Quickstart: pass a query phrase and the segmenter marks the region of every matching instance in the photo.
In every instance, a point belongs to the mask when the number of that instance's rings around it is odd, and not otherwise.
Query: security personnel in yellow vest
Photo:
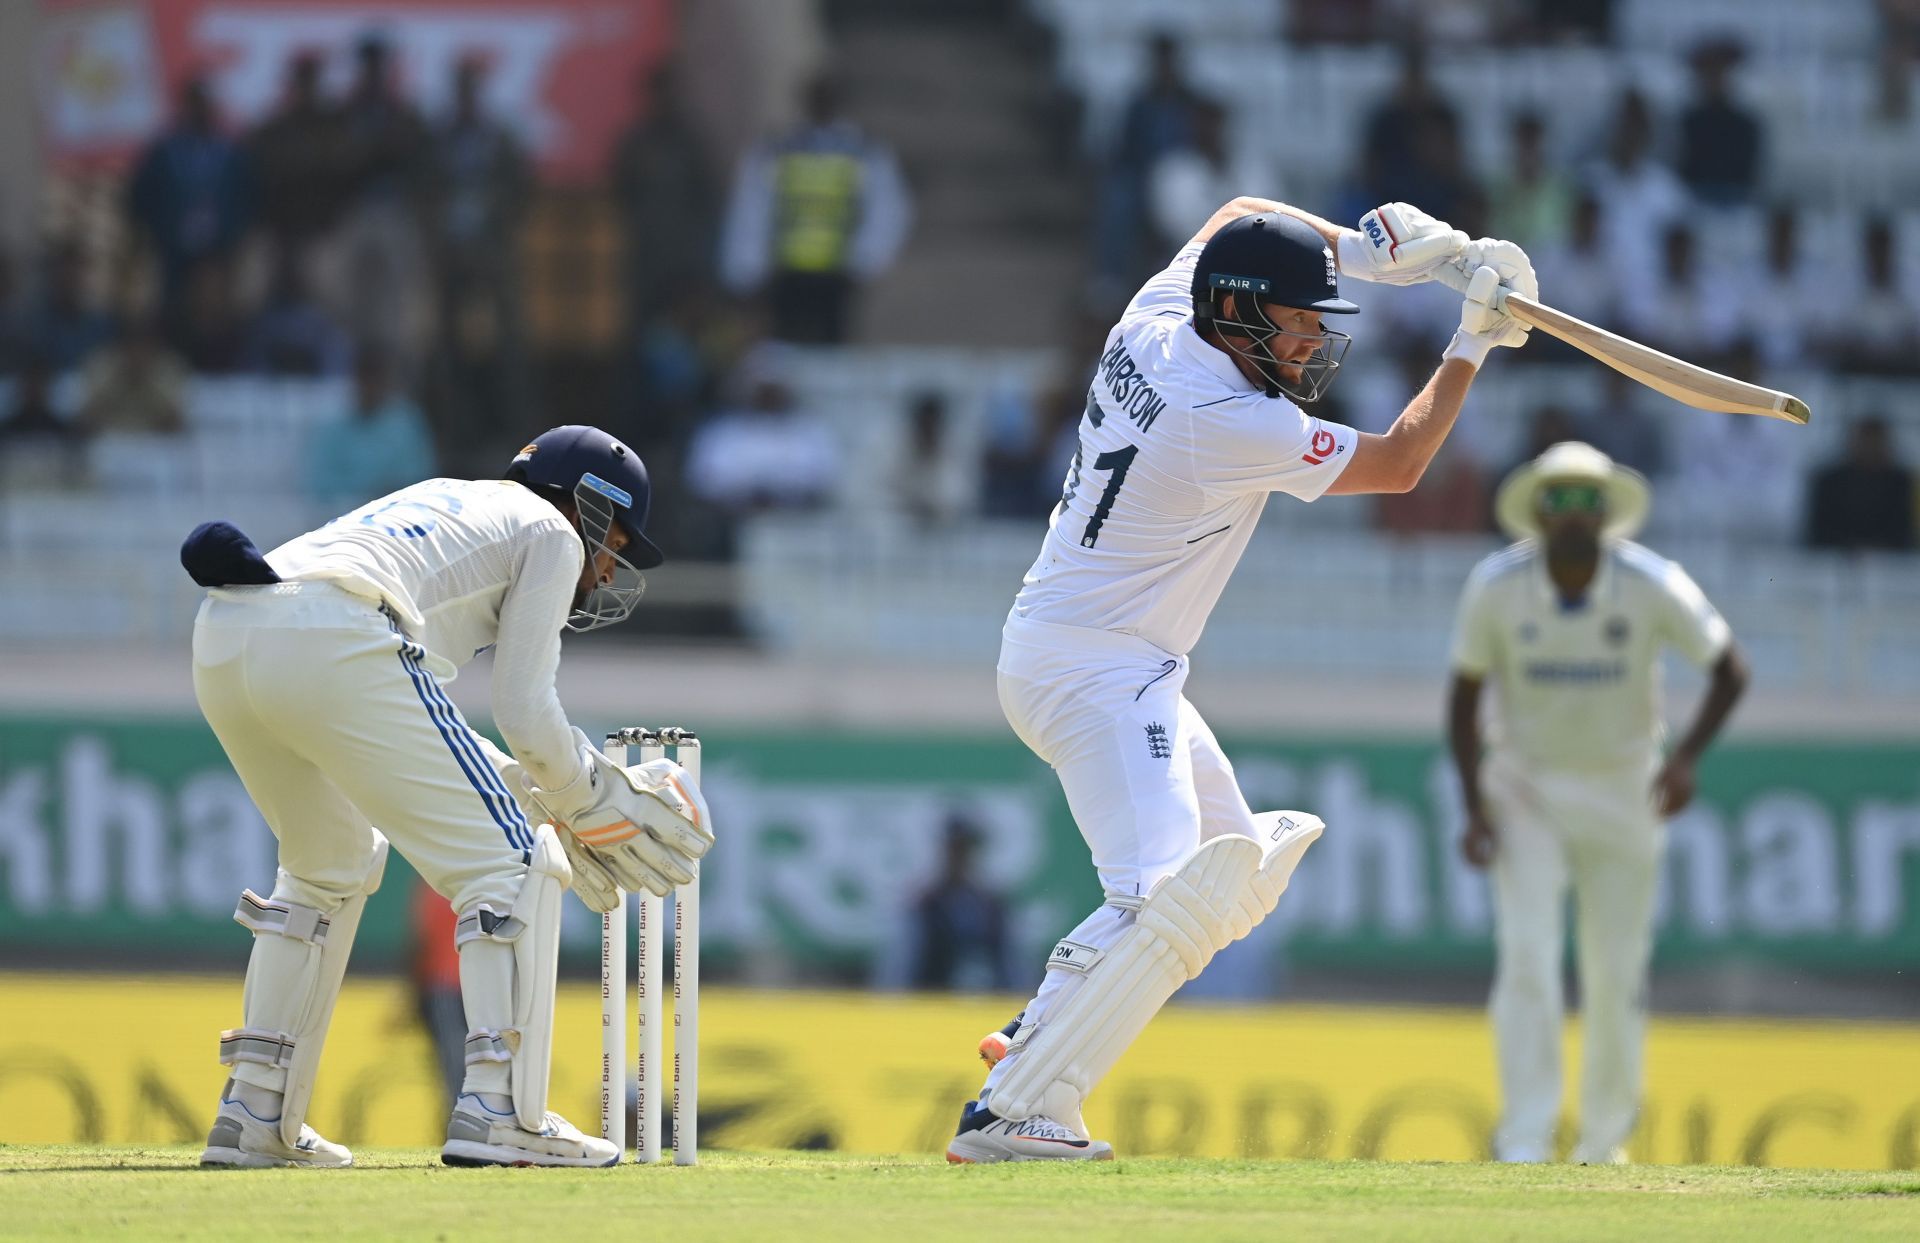
[[[799,343],[830,344],[846,340],[856,286],[885,269],[895,256],[910,225],[910,201],[892,152],[842,116],[839,89],[824,75],[810,82],[805,100],[806,122],[790,135],[758,143],[744,158],[735,183],[722,238],[721,270],[726,283],[738,293],[766,292],[774,337]]]

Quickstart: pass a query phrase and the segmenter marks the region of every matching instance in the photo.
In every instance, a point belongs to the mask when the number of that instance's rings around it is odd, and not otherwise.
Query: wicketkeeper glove
[[[643,889],[662,896],[694,877],[694,864],[707,853],[714,841],[708,808],[692,777],[678,764],[663,758],[623,770],[574,729],[584,768],[566,788],[550,791],[533,786],[527,774],[521,777],[529,796],[560,830],[571,862],[578,846],[620,889],[631,891]],[[588,888],[580,890],[583,901],[587,901],[600,878],[590,872]]]

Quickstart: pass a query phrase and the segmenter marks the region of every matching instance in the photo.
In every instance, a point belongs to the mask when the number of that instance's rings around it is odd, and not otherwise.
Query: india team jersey
[[[546,782],[570,780],[578,767],[577,750],[554,688],[563,630],[585,562],[584,544],[559,509],[517,482],[441,478],[422,482],[381,497],[273,550],[266,559],[283,581],[327,581],[384,606],[406,635],[426,650],[428,670],[443,681],[487,648],[496,648],[491,699],[494,719],[516,757]]]
[[[1226,354],[1204,342],[1193,327],[1190,286],[1201,246],[1193,244],[1142,288],[1108,337],[1079,426],[1079,447],[1044,543],[1012,608],[1016,618],[1132,634],[1177,655],[1191,650],[1252,535],[1270,492],[1282,491],[1311,502],[1330,487],[1350,458],[1358,436],[1352,429],[1310,417],[1289,401],[1254,390]]]
[[[1732,637],[1727,624],[1682,567],[1628,541],[1609,543],[1583,602],[1568,608],[1548,577],[1544,552],[1532,541],[1515,545],[1482,561],[1469,577],[1459,611],[1453,653],[1453,667],[1463,675],[1496,680],[1497,694],[1490,729],[1491,746],[1530,765],[1566,770],[1603,770],[1652,764],[1663,738],[1659,661],[1663,648],[1672,647],[1697,666],[1709,666],[1726,651]]]

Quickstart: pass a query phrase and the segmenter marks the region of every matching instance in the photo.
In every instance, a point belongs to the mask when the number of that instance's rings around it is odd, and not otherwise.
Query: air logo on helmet
[[[1219,273],[1212,273],[1208,279],[1212,288],[1230,291],[1247,291],[1263,295],[1270,291],[1272,285],[1267,279]]]

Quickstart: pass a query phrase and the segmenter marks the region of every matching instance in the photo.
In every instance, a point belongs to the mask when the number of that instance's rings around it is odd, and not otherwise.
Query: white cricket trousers
[[[1651,802],[1652,769],[1638,765],[1612,772],[1564,772],[1526,768],[1509,756],[1493,755],[1482,773],[1483,792],[1498,836],[1492,874],[1497,920],[1497,966],[1490,1007],[1498,1046],[1503,1112],[1494,1147],[1502,1160],[1551,1160],[1562,1092],[1561,1039],[1564,1011],[1562,976],[1565,898],[1571,886],[1575,905],[1583,1058],[1580,1092],[1580,1136],[1572,1159],[1600,1163],[1629,1139],[1640,1105],[1645,1018],[1645,990],[1652,940],[1652,914],[1665,830]]]
[[[306,582],[214,590],[199,611],[193,636],[194,686],[201,709],[280,845],[274,897],[331,912],[360,887],[376,824],[427,883],[463,912],[484,901],[497,910],[510,910],[526,875],[532,830],[499,770],[508,758],[470,728],[425,666],[423,650],[397,630],[378,606],[329,583]]]
[[[1009,722],[1024,744],[1055,770],[1107,897],[1131,900],[1144,896],[1158,881],[1174,871],[1203,841],[1228,832],[1258,837],[1253,815],[1211,730],[1183,694],[1189,661],[1130,635],[1010,618],[1005,628],[998,670],[998,697]],[[1067,938],[1105,950],[1116,941],[1131,919],[1129,910],[1111,904],[1095,909]],[[1047,970],[1025,1021],[1040,1024],[1069,973]],[[1018,1057],[1003,1058],[987,1081],[991,1088]]]

